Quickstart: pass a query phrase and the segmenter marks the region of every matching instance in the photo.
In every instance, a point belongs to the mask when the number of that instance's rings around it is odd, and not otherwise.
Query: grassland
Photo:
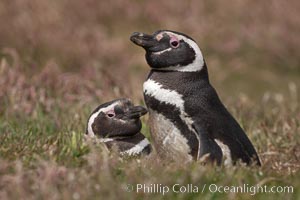
[[[109,3],[94,0],[80,1],[39,1],[5,0],[0,3],[0,182],[0,199],[186,199],[300,199],[300,109],[299,105],[300,71],[299,61],[300,32],[299,1],[293,0],[287,3],[276,1],[261,2],[232,0],[224,2],[216,0],[207,2],[189,1],[176,2],[170,1],[138,1],[120,0]],[[130,97],[137,104],[142,102],[142,83],[149,70],[145,62],[143,52],[130,43],[129,36],[134,31],[152,32],[164,28],[175,30],[189,34],[199,43],[207,62],[211,81],[225,104],[245,130],[258,151],[263,166],[259,168],[240,165],[230,168],[211,166],[204,166],[197,162],[185,164],[171,163],[157,159],[156,154],[138,159],[121,159],[114,153],[107,153],[101,145],[86,141],[83,136],[86,120],[92,109],[99,104],[117,97]],[[136,192],[138,184],[160,184],[171,189],[174,184],[185,186],[191,184],[199,188],[198,192],[187,192],[149,193],[141,191]],[[224,193],[208,191],[211,184],[222,186],[248,186],[248,193]],[[254,194],[249,187],[256,185],[279,188],[286,186],[293,186],[293,192],[261,192]],[[143,120],[143,132],[149,137],[146,116]]]

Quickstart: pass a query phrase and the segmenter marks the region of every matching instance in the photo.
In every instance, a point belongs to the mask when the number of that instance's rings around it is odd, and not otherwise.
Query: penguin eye
[[[170,39],[170,43],[171,47],[176,48],[179,46],[179,42],[177,38],[173,37]]]
[[[116,117],[115,116],[115,115],[114,111],[110,111],[105,114],[110,118]]]

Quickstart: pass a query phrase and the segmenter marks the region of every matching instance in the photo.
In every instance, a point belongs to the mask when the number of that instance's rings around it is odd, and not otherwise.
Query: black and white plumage
[[[210,84],[208,74],[207,67],[200,49],[194,40],[185,34],[167,30],[160,30],[151,35],[136,32],[132,34],[130,40],[137,45],[143,47],[146,51],[146,59],[151,68],[149,75],[143,86],[145,103],[147,105],[150,117],[150,129],[154,144],[158,153],[164,157],[169,157],[176,160],[180,157],[197,160],[201,158],[205,155],[209,155],[210,160],[219,164],[223,161],[226,164],[234,163],[239,160],[249,164],[253,161],[260,165],[260,162],[256,151],[243,130],[221,102],[215,90]]]
[[[113,146],[117,148],[121,155],[132,156],[143,154],[149,154],[151,151],[151,146],[147,138],[140,132],[142,125],[140,117],[146,114],[147,110],[141,106],[134,106],[132,102],[128,99],[123,98],[111,101],[103,104],[99,106],[93,111],[88,120],[86,132],[87,136],[100,138],[100,141],[104,143],[110,150]]]

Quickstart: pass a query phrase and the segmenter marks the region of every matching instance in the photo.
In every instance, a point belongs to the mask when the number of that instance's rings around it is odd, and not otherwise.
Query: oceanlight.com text
[[[158,193],[164,195],[168,193],[202,193],[206,192],[215,193],[247,193],[251,195],[254,195],[258,193],[293,193],[294,191],[293,186],[283,186],[279,185],[275,186],[261,185],[252,185],[246,184],[238,185],[234,185],[228,186],[230,185],[207,184],[200,185],[192,184],[180,184],[176,183],[172,185],[168,185],[160,184],[152,183],[154,184],[127,184],[124,189],[128,192],[144,193],[149,194],[154,193]]]

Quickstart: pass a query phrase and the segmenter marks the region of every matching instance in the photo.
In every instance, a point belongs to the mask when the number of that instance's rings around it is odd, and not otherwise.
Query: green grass
[[[213,199],[228,198],[249,199],[253,196],[257,199],[299,199],[299,143],[300,139],[299,132],[299,108],[297,102],[286,102],[282,104],[271,98],[269,101],[255,107],[247,103],[242,103],[239,99],[229,107],[245,129],[251,139],[258,150],[262,161],[263,167],[246,167],[240,164],[231,168],[211,166],[204,166],[197,162],[183,164],[159,160],[155,154],[138,159],[121,159],[114,153],[109,153],[99,144],[94,144],[84,140],[83,133],[90,108],[86,106],[83,110],[71,105],[51,112],[44,112],[39,105],[33,116],[29,118],[23,114],[6,113],[7,121],[3,114],[0,119],[0,177],[1,199],[18,199],[26,197],[26,199],[78,199],[96,199],[104,197],[110,199],[171,199]],[[254,194],[253,185],[266,185],[269,189],[273,186],[279,187],[292,186],[294,192],[270,193],[262,192]],[[209,191],[209,187],[214,191],[216,186],[245,186],[249,189],[247,193],[235,193],[231,192],[225,193]],[[160,189],[169,187],[169,192],[164,193],[150,192],[137,191],[138,184],[160,184]],[[176,191],[171,191],[175,183],[184,189],[188,184],[193,185],[194,192],[176,192],[179,187],[175,187]],[[148,131],[147,122],[144,123],[143,133]],[[133,191],[127,192],[126,187],[133,188]],[[240,108],[234,107],[240,104]]]
[[[285,79],[281,79],[281,88],[275,81],[273,86],[266,89],[260,87],[260,83],[263,79],[255,76],[251,68],[246,68],[249,72],[246,80],[236,79],[224,79],[223,84],[217,77],[223,72],[230,74],[229,68],[220,71],[210,67],[210,76],[223,101],[245,130],[256,148],[262,161],[262,167],[246,167],[240,164],[231,168],[212,166],[204,166],[198,162],[186,163],[167,162],[159,159],[155,153],[150,156],[137,159],[121,159],[114,152],[108,153],[102,145],[85,140],[84,136],[86,121],[90,113],[97,105],[110,99],[128,95],[122,94],[115,88],[104,88],[95,83],[101,76],[102,71],[94,71],[92,77],[88,68],[81,73],[75,72],[65,75],[60,71],[47,66],[41,71],[32,71],[32,75],[15,66],[8,65],[3,59],[0,68],[1,81],[0,134],[0,199],[103,199],[168,199],[249,199],[254,197],[258,199],[299,199],[300,137],[299,107],[298,96],[299,90],[298,81],[295,77],[286,75]],[[246,186],[249,191],[245,193],[223,192],[211,192],[209,188],[213,189],[217,186],[240,187]],[[289,186],[293,186],[293,192],[284,191],[275,193],[267,192],[254,193],[255,185],[266,186],[269,191],[273,185],[282,189]],[[158,185],[162,188],[170,188],[168,193],[150,192],[137,190],[139,184]],[[171,190],[175,184],[179,184],[183,189],[189,185],[193,185],[194,192],[177,192]],[[149,138],[149,132],[146,115],[143,119],[143,127],[142,132]],[[244,89],[230,87],[234,82],[248,85]],[[133,98],[134,102],[142,104],[140,91],[130,93],[134,96],[139,92],[139,98]],[[263,95],[256,93],[256,89],[263,91]],[[282,75],[274,72],[277,79]],[[106,79],[99,81],[104,84]],[[127,187],[133,190],[128,192]],[[103,95],[113,93],[108,96]]]

